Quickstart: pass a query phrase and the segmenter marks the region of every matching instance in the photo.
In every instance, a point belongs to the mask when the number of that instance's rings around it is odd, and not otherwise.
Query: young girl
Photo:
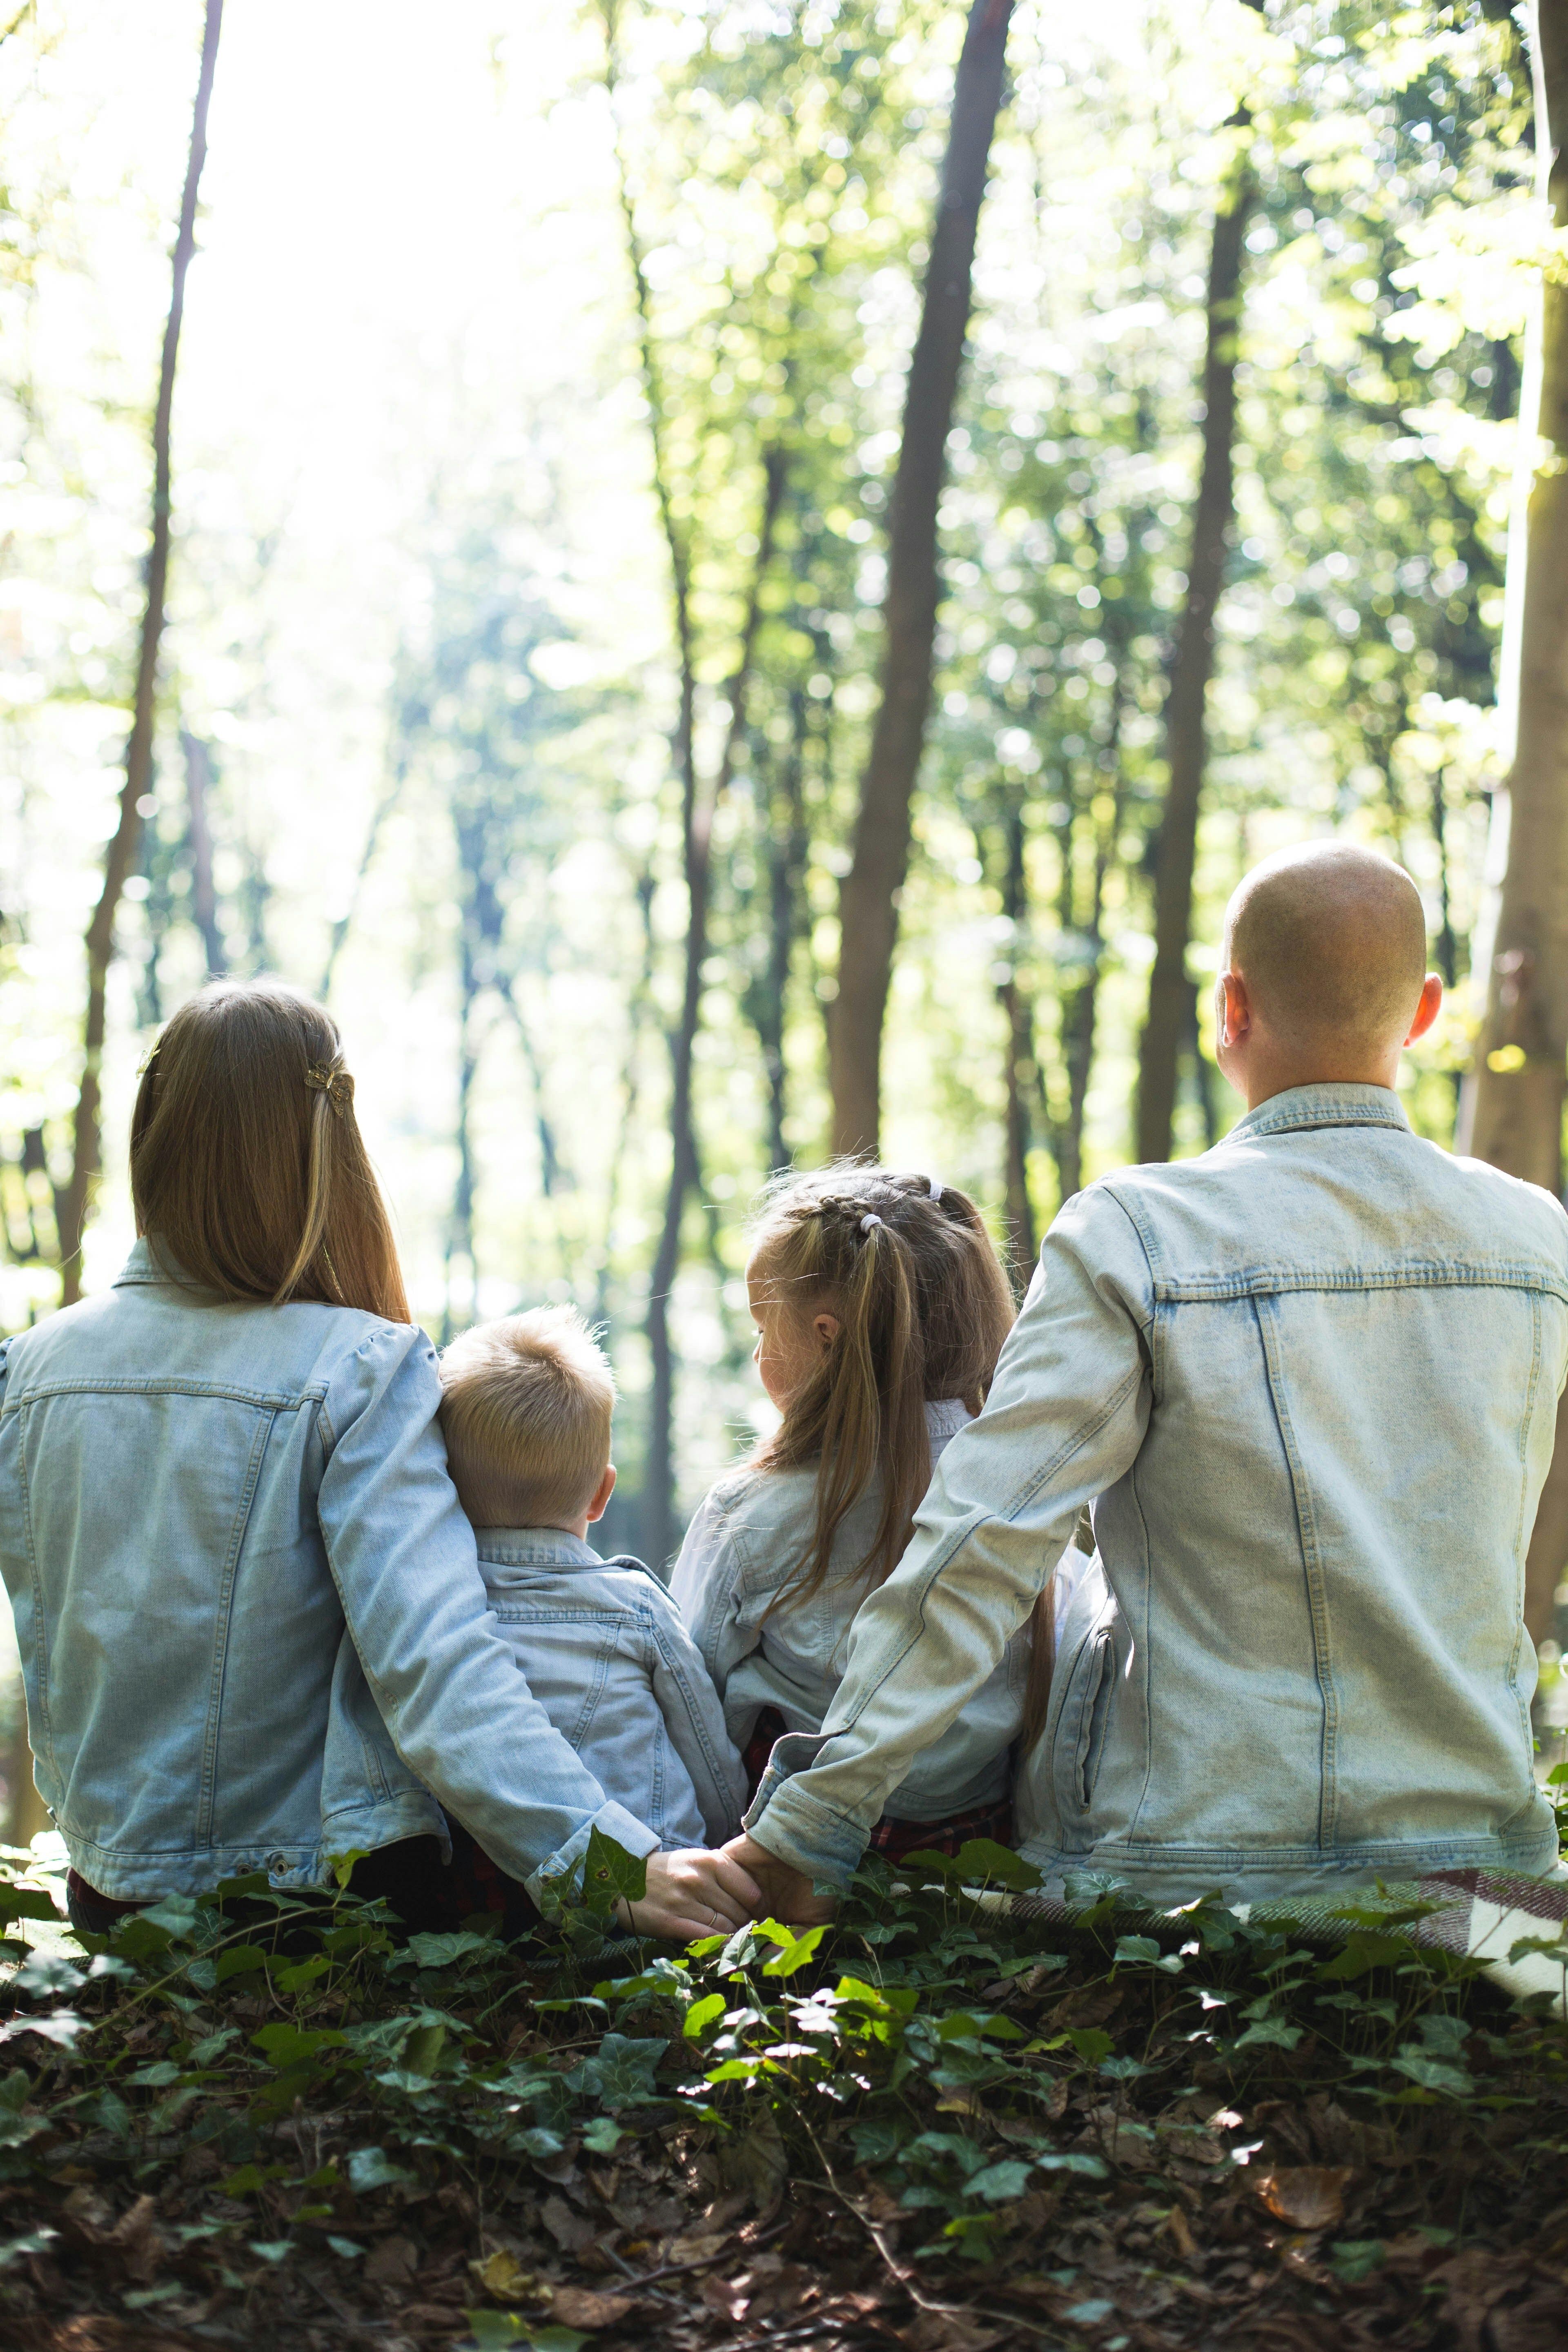
[[[781,1733],[819,1731],[844,1673],[847,1636],[860,1601],[888,1577],[904,1549],[934,1464],[951,1437],[980,1410],[1015,1313],[1008,1283],[977,1209],[963,1192],[926,1177],[845,1163],[774,1187],[763,1199],[747,1272],[760,1378],[784,1420],[749,1464],[715,1485],[691,1523],[671,1586],[723,1701],[730,1736],[744,1754],[753,1789]],[[890,1798],[871,1847],[892,1859],[924,1846],[954,1853],[967,1837],[1011,1842],[1011,1752],[1026,1720],[1037,1728],[1049,1672],[1048,1622],[1037,1612],[987,1682]]]
[[[486,1907],[525,1917],[542,1882],[575,1873],[594,1825],[647,1858],[647,1896],[631,1914],[645,1933],[701,1935],[744,1919],[758,1895],[751,1878],[717,1853],[654,1852],[658,1837],[605,1795],[532,1696],[495,1623],[435,1417],[442,1398],[434,1349],[410,1318],[386,1213],[359,1130],[340,1035],[325,1010],[274,982],[207,987],[172,1019],[149,1059],[132,1118],[131,1176],[139,1239],[115,1286],[0,1345],[0,1565],[16,1614],[37,1785],[68,1847],[72,1920],[104,1934],[122,1910],[261,1871],[281,1890],[330,1884],[332,1857],[358,1852],[354,1891],[384,1895],[410,1927]]]

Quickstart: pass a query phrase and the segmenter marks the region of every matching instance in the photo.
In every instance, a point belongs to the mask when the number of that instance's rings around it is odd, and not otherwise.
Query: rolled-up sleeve
[[[819,1881],[846,1882],[889,1793],[986,1678],[1058,1567],[1082,1507],[1128,1472],[1142,1444],[1150,1410],[1153,1290],[1147,1258],[1133,1225],[1113,1195],[1097,1187],[1069,1202],[1051,1229],[1022,1312],[1004,1349],[985,1410],[947,1445],[899,1568],[856,1615],[844,1679],[820,1735],[794,1734],[781,1740],[748,1818],[748,1827],[773,1853]]]
[[[421,1329],[384,1326],[333,1376],[320,1413],[325,1460],[317,1505],[323,1541],[349,1632],[371,1692],[400,1757],[502,1868],[537,1892],[542,1880],[574,1873],[595,1826],[637,1855],[655,1850],[658,1839],[645,1824],[610,1801],[536,1700],[489,1612],[471,1528],[456,1497],[436,1416],[441,1395],[434,1349]]]

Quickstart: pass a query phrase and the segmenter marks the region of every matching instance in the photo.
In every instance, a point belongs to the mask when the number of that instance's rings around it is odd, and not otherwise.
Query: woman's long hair
[[[818,1313],[832,1314],[840,1328],[820,1362],[785,1406],[780,1428],[754,1457],[763,1469],[816,1468],[816,1510],[812,1539],[775,1606],[810,1598],[826,1579],[835,1540],[846,1517],[876,1483],[881,1490],[878,1521],[862,1569],[868,1589],[887,1579],[910,1539],[915,1511],[931,1480],[931,1461],[924,1406],[929,1400],[962,1399],[973,1413],[982,1405],[1015,1312],[1006,1276],[977,1208],[965,1193],[926,1177],[841,1161],[816,1174],[782,1180],[765,1194],[753,1231],[751,1275],[770,1307],[805,1329]]]
[[[310,1301],[352,1307],[402,1323],[411,1320],[388,1214],[358,1128],[340,1033],[325,1009],[278,982],[221,982],[206,986],[172,1017],[149,1058],[133,1108],[130,1173],[137,1227],[169,1274],[226,1300]]]

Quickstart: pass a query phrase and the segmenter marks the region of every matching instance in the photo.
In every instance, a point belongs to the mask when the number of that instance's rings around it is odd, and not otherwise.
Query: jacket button
[[[276,1853],[267,1857],[266,1867],[270,1874],[279,1874],[289,1868],[289,1861],[287,1855],[281,1853]]]

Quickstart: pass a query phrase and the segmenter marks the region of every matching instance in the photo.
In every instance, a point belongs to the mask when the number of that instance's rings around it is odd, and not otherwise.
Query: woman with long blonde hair
[[[324,1009],[279,984],[217,982],[190,1001],[165,1027],[143,1073],[132,1122],[131,1177],[139,1240],[115,1286],[0,1346],[0,1561],[16,1620],[37,1786],[67,1843],[76,1924],[103,1933],[121,1910],[260,1871],[285,1891],[330,1884],[333,1858],[357,1854],[354,1890],[386,1895],[408,1925],[438,1924],[479,1906],[527,1916],[529,1894],[577,1872],[594,1826],[647,1860],[647,1898],[632,1915],[645,1932],[693,1936],[742,1921],[757,1894],[747,1874],[715,1853],[657,1853],[657,1835],[605,1797],[534,1699],[488,1612],[473,1535],[446,1468],[436,1350],[411,1320],[388,1218],[362,1138],[339,1031]],[[444,1866],[454,1844],[468,1867]]]

